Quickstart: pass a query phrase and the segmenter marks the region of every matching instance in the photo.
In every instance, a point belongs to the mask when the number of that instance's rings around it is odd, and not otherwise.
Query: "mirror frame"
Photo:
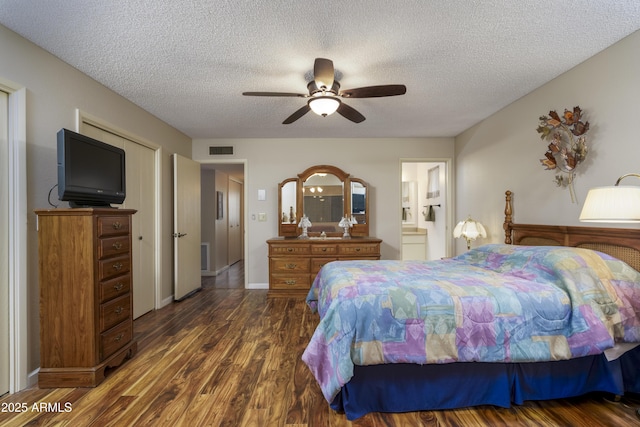
[[[343,198],[344,202],[343,211],[351,215],[352,210],[351,183],[356,182],[362,185],[365,189],[365,223],[359,223],[354,225],[350,231],[351,236],[369,236],[369,203],[370,195],[368,184],[360,178],[353,178],[347,173],[337,167],[329,165],[317,165],[308,168],[303,172],[299,174],[297,178],[288,178],[278,184],[278,235],[286,237],[297,237],[302,231],[298,226],[304,210],[303,189],[304,182],[311,176],[318,173],[334,174],[343,184]],[[282,223],[282,217],[283,208],[282,203],[282,189],[288,182],[296,182],[296,202],[295,223]],[[327,236],[341,236],[343,231],[328,232]],[[308,234],[315,237],[320,235],[320,232],[309,232]]]

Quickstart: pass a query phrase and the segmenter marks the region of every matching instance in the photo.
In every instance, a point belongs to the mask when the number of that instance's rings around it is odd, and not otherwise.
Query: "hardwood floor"
[[[243,278],[241,263],[218,277],[203,279],[203,290],[183,301],[145,315],[134,322],[135,338],[138,342],[139,354],[119,368],[109,372],[105,381],[98,388],[46,389],[34,388],[0,398],[0,426],[7,426],[196,426],[363,426],[625,426],[640,425],[635,413],[635,403],[609,403],[596,395],[571,399],[542,402],[531,402],[508,409],[487,406],[467,409],[396,414],[370,414],[352,423],[329,408],[312,376],[300,358],[317,322],[317,316],[310,313],[301,299],[283,298],[267,299],[266,291],[242,289]]]

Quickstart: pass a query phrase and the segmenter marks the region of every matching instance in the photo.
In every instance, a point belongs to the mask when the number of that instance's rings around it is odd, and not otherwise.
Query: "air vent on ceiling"
[[[233,153],[233,146],[210,146],[209,149],[209,154],[212,155],[232,155]]]

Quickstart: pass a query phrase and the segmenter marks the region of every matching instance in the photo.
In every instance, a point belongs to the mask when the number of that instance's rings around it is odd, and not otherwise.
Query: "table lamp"
[[[471,247],[471,241],[472,241],[479,237],[486,238],[487,234],[485,229],[483,225],[479,222],[474,220],[470,216],[465,220],[459,222],[454,229],[453,233],[455,238],[463,237],[466,241],[468,251]]]

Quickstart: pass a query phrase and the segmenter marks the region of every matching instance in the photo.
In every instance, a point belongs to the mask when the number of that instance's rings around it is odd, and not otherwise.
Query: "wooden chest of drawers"
[[[269,296],[277,296],[306,295],[315,277],[323,265],[331,261],[364,259],[379,260],[381,239],[366,237],[353,237],[349,239],[307,239],[285,238],[280,237],[268,240],[269,252]]]
[[[37,210],[38,220],[40,296],[40,350],[41,366],[38,379],[40,388],[97,386],[104,378],[104,370],[109,367],[116,367],[135,354],[137,346],[133,339],[131,262],[131,215],[136,211],[117,209],[82,209],[67,209]]]

